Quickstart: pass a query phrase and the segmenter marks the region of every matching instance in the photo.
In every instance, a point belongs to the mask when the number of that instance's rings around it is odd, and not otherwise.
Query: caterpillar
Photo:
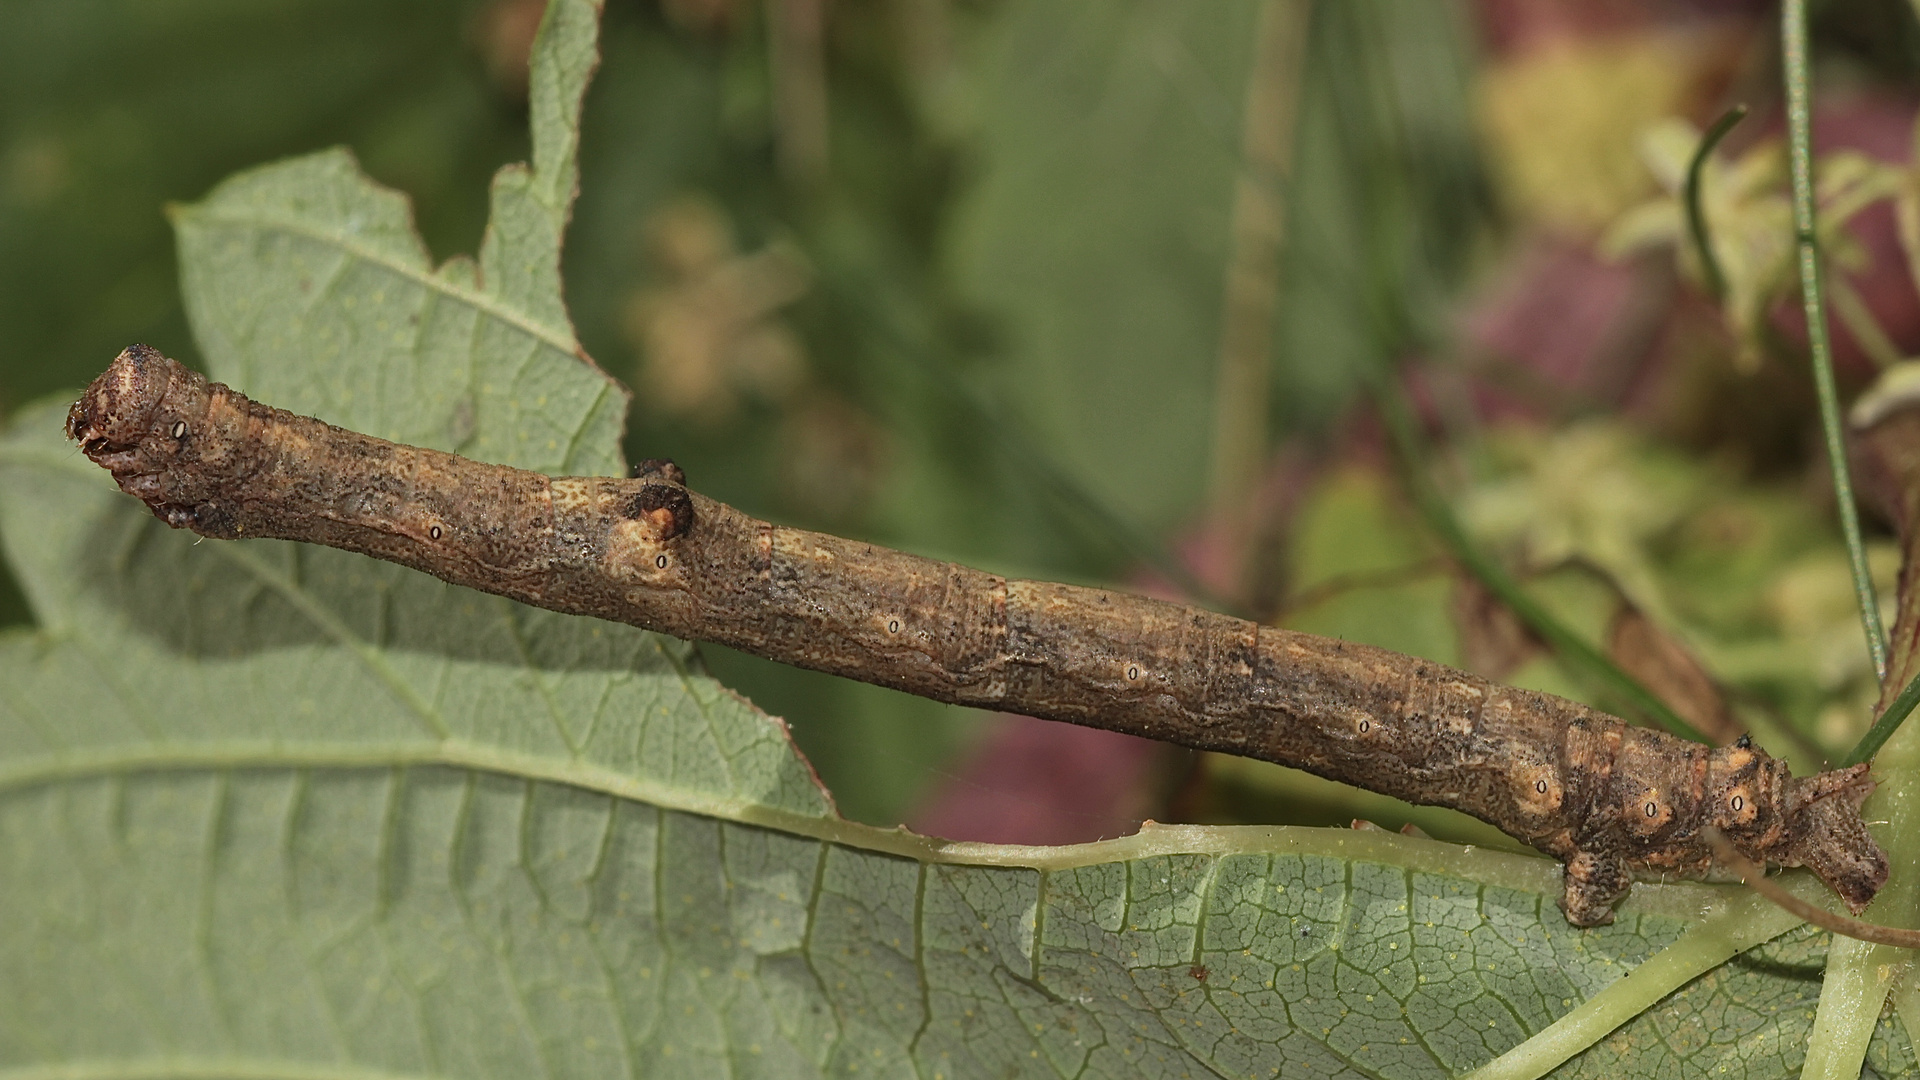
[[[1501,686],[1462,670],[1364,645],[1279,629],[1196,608],[1100,589],[1007,578],[847,539],[768,524],[691,490],[670,461],[643,461],[629,478],[553,477],[376,439],[254,402],[141,344],[126,348],[70,409],[66,430],[88,456],[167,524],[219,539],[281,538],[351,550],[544,608],[618,621],[948,702],[1097,727],[1284,764],[1415,803],[1451,807],[1479,818],[1566,864],[1561,909],[1575,926],[1605,925],[1636,876],[1726,876],[1712,842],[1715,830],[1746,859],[1811,869],[1857,913],[1887,880],[1888,863],[1859,816],[1872,782],[1865,764],[1802,778],[1746,740],[1716,749],[1638,727],[1553,695]]]

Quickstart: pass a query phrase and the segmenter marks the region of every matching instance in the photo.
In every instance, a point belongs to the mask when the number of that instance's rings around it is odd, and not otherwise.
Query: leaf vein
[[[230,213],[201,206],[192,212],[208,221],[266,232],[280,231],[331,246],[345,255],[384,269],[473,309],[519,331],[562,354],[571,357],[578,356],[578,347],[569,334],[563,334],[502,303],[487,290],[475,291],[457,284],[426,266],[400,261],[368,245],[357,243],[339,234],[320,229],[298,219],[263,214],[255,215]]]
[[[397,702],[409,711],[433,734],[444,741],[452,736],[449,725],[434,707],[421,697],[388,661],[384,653],[355,634],[341,618],[308,592],[271,569],[244,542],[218,544],[215,550],[224,558],[239,566],[280,594],[311,620],[316,626],[356,656],[372,675],[385,685]]]

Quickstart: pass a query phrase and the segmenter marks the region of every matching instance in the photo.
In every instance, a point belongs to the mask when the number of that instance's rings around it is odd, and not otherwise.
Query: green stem
[[[1638,1016],[1687,983],[1737,955],[1802,924],[1800,919],[1755,894],[1732,901],[1725,909],[1687,931],[1678,940],[1514,1048],[1468,1075],[1467,1080],[1536,1080]],[[1800,875],[1794,889],[1811,893],[1822,888],[1810,875]]]
[[[1862,543],[1841,428],[1821,286],[1811,142],[1810,76],[1806,0],[1785,0],[1782,11],[1782,33],[1794,223],[1807,329],[1827,451],[1862,620],[1876,671],[1883,684],[1888,676],[1888,648]],[[1833,944],[1802,1074],[1814,1080],[1857,1076],[1889,987],[1893,950],[1837,939]],[[1909,683],[1847,759],[1854,763],[1873,754],[1912,708],[1916,687]],[[1880,898],[1883,909],[1911,889],[1901,885],[1901,872],[1912,865],[1902,832],[1895,832],[1889,854],[1895,868],[1892,885]],[[1897,762],[1887,782],[1895,789],[1908,786]],[[1906,809],[1897,798],[1890,816],[1897,825]],[[1888,795],[1877,796],[1885,807]]]
[[[1886,677],[1888,648],[1863,544],[1844,440],[1823,298],[1817,234],[1811,131],[1810,84],[1806,0],[1785,0],[1782,23],[1793,212],[1805,316],[1827,453],[1863,627],[1876,672],[1883,681]]]
[[[1710,242],[1709,227],[1701,203],[1701,183],[1704,166],[1719,143],[1749,112],[1746,104],[1737,104],[1721,115],[1703,136],[1689,164],[1684,192],[1687,220],[1692,240],[1702,266],[1708,290],[1717,302],[1725,298],[1725,278]]]
[[[1840,764],[1843,768],[1871,760],[1881,747],[1909,716],[1920,700],[1920,674],[1917,674],[1901,691]]]
[[[1834,936],[1814,1024],[1808,1038],[1808,1052],[1800,1074],[1801,1080],[1855,1080],[1860,1076],[1867,1051],[1896,975],[1903,971],[1907,950]]]
[[[1475,545],[1421,465],[1427,458],[1402,393],[1396,387],[1381,381],[1376,387],[1376,396],[1389,436],[1394,443],[1415,505],[1461,564],[1564,659],[1585,670],[1635,712],[1677,736],[1699,742],[1710,742],[1669,706],[1559,620],[1527,594],[1495,559]]]

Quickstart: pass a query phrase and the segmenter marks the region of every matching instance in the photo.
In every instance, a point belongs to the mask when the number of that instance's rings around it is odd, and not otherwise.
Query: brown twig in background
[[[777,155],[784,178],[800,187],[814,187],[826,178],[829,159],[829,101],[824,50],[824,28],[827,0],[767,0],[769,63],[772,87],[774,132]]]
[[[1262,0],[1255,29],[1255,57],[1245,85],[1241,158],[1230,219],[1230,250],[1225,281],[1215,393],[1209,500],[1214,520],[1225,532],[1238,583],[1251,538],[1255,496],[1268,448],[1269,377],[1274,317],[1280,290],[1281,247],[1284,239],[1287,186],[1292,169],[1295,122],[1311,5],[1303,0]]]

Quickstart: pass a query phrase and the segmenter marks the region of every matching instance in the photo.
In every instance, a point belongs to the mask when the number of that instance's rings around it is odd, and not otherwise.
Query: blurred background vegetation
[[[1723,256],[1740,303],[1715,304],[1673,242],[1673,154],[1734,100],[1753,105],[1708,188],[1716,233],[1729,245],[1766,232],[1782,201],[1777,12],[1747,0],[1319,0],[607,0],[603,63],[586,105],[581,190],[564,262],[578,335],[598,362],[633,388],[629,457],[672,456],[701,490],[761,516],[1030,577],[1121,585],[1461,664],[1501,679],[1613,705],[1455,567],[1405,498],[1366,388],[1391,372],[1442,449],[1425,463],[1469,525],[1559,617],[1717,738],[1750,728],[1804,770],[1851,745],[1874,697],[1820,455],[1795,290],[1762,241]],[[272,158],[346,143],[373,177],[408,193],[436,257],[478,249],[491,171],[526,154],[525,59],[542,0],[11,0],[0,16],[0,409],[80,387],[132,340],[194,362],[163,208]],[[1479,826],[1253,763],[1196,756],[1117,736],[959,710],[706,649],[714,673],[790,723],[848,816],[966,838],[1053,843],[1128,832],[1139,819],[1416,823],[1438,834],[1486,839]],[[1815,7],[1819,147],[1860,154],[1867,193],[1833,212],[1841,377],[1851,393],[1920,346],[1920,314],[1895,204],[1910,198],[1920,25],[1899,0],[1835,0]],[[0,576],[0,623],[32,620],[15,587]],[[1874,557],[1889,589],[1897,558],[1882,529]]]

